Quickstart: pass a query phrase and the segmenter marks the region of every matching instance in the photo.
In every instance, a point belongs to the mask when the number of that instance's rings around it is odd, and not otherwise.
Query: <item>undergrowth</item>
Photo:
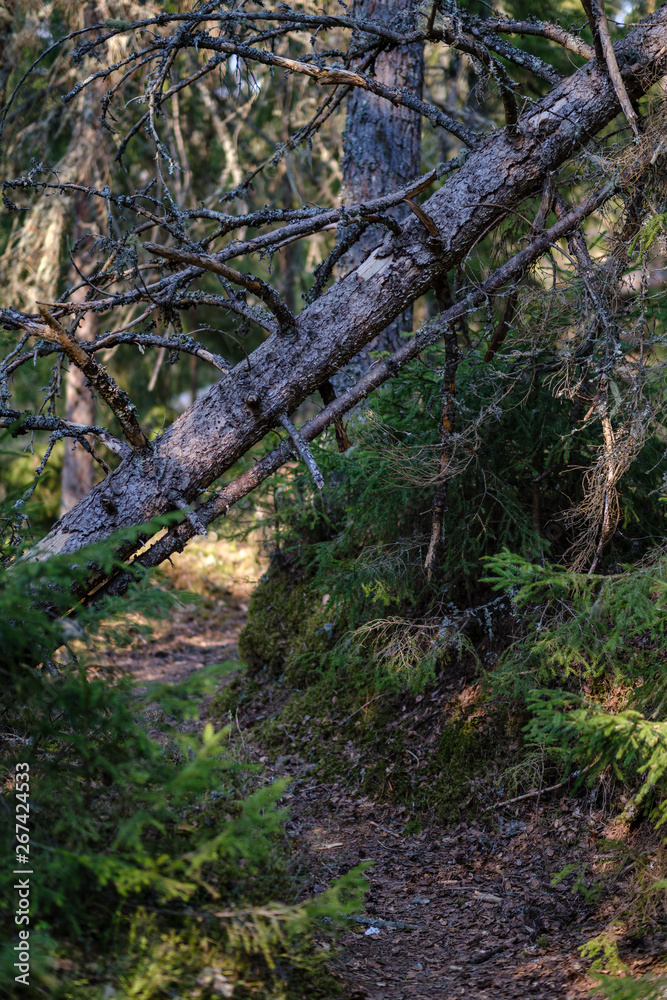
[[[437,348],[424,364],[414,364],[373,397],[373,405],[352,419],[347,429],[354,447],[340,456],[328,441],[312,449],[327,484],[322,496],[313,491],[302,465],[288,471],[265,497],[264,531],[269,531],[270,568],[254,593],[239,649],[250,668],[250,679],[226,691],[224,708],[234,708],[269,679],[280,686],[284,708],[262,731],[267,743],[317,764],[320,774],[403,805],[409,824],[487,814],[498,801],[552,785],[576,789],[612,778],[625,798],[628,821],[649,817],[659,825],[667,818],[667,737],[664,682],[665,604],[664,508],[659,502],[662,447],[654,437],[637,449],[617,485],[618,523],[590,574],[567,568],[583,561],[578,539],[587,486],[581,471],[596,464],[600,431],[593,420],[577,425],[572,402],[554,392],[548,368],[540,373],[538,351],[523,371],[517,352],[483,367],[475,349],[466,351],[456,375],[456,422],[439,562],[430,579],[424,569],[440,443],[437,417],[442,393],[442,352]],[[605,987],[609,996],[634,996],[626,979]],[[630,922],[637,928],[663,918],[635,910]]]
[[[95,1000],[110,996],[151,1000],[172,995],[289,998],[335,995],[337,986],[326,972],[327,940],[345,915],[359,908],[365,885],[361,870],[353,870],[316,897],[302,897],[282,831],[284,782],[268,785],[233,752],[226,729],[207,724],[198,736],[177,723],[193,715],[197,698],[210,691],[229,665],[215,665],[177,686],[148,685],[141,693],[128,679],[111,676],[87,661],[87,640],[97,631],[118,637],[120,607],[125,621],[132,623],[132,601],[98,610],[81,607],[77,618],[62,617],[71,602],[71,588],[93,562],[108,570],[113,562],[108,545],[83,551],[42,563],[8,559],[0,579],[0,635],[2,642],[2,807],[12,822],[3,824],[1,840],[3,912],[0,987],[3,996],[23,996],[26,986],[56,998]],[[170,596],[143,579],[134,590],[133,601],[142,614],[164,611]],[[29,909],[19,899],[15,870],[29,872]],[[75,639],[69,654],[53,656],[54,648]],[[29,951],[28,979],[19,958]]]

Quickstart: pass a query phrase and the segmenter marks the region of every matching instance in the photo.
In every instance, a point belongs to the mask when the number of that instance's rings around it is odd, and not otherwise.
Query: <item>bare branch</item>
[[[13,437],[38,431],[58,431],[62,437],[71,437],[80,439],[86,435],[97,437],[107,448],[123,458],[127,457],[130,453],[130,449],[127,445],[101,426],[80,424],[65,420],[55,416],[40,414],[27,414],[16,411],[0,411],[0,427],[10,430]]]
[[[595,40],[599,39],[601,54],[605,62],[620,105],[634,134],[636,139],[639,139],[638,119],[629,97],[621,75],[611,39],[606,14],[601,0],[582,0],[583,5],[589,19]]]
[[[558,24],[536,21],[521,21],[510,19],[497,20],[493,19],[484,19],[483,24],[484,29],[492,32],[543,37],[557,43],[572,52],[586,59],[592,59],[595,55],[594,49],[576,35],[569,32]]]
[[[390,102],[396,106],[405,106],[425,117],[434,125],[442,128],[454,135],[469,147],[475,146],[479,137],[466,127],[441,111],[433,105],[419,99],[408,92],[383,85],[371,77],[341,68],[321,68],[315,65],[266,52],[262,50],[217,38],[207,37],[198,41],[199,47],[238,56],[267,65],[280,67],[290,72],[301,73],[314,79],[319,85],[327,86],[340,84],[364,89]]]
[[[127,395],[98,363],[86,353],[76,340],[69,335],[55,318],[39,303],[38,308],[46,327],[40,331],[40,336],[57,344],[69,358],[70,362],[76,365],[109,406],[118,420],[123,431],[132,448],[141,450],[147,448],[149,443],[137,420],[136,409]]]
[[[187,251],[162,246],[154,243],[146,242],[144,248],[155,255],[171,261],[189,264],[200,269],[211,271],[249,290],[263,300],[276,317],[281,332],[288,335],[295,331],[295,317],[272,287],[260,279],[238,271],[221,262],[217,257],[197,254]]]
[[[308,446],[286,414],[281,414],[279,418],[280,422],[288,433],[298,453],[306,465],[317,488],[321,491],[324,487],[324,480],[312,454]]]
[[[471,310],[495,294],[510,281],[515,285],[536,260],[612,197],[625,181],[626,177],[620,177],[595,191],[578,206],[565,214],[548,230],[536,235],[532,241],[465,298],[440,314],[389,358],[382,358],[349,389],[336,398],[298,430],[299,438],[304,442],[312,440],[382,384],[394,376],[406,364],[417,357],[427,347],[441,337],[444,330],[454,324]],[[263,482],[292,458],[292,441],[285,442],[200,506],[197,512],[198,518],[208,525],[218,517],[226,515],[231,507]],[[192,526],[186,522],[169,530],[145,552],[137,557],[137,562],[147,568],[157,566],[175,552],[182,550],[193,533]],[[103,586],[95,595],[96,601],[105,594],[123,594],[134,578],[131,572],[123,572]]]

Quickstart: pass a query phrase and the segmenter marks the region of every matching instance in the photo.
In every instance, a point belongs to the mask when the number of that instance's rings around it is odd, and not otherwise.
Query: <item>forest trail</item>
[[[370,885],[362,917],[353,918],[331,965],[349,1000],[427,1000],[431,998],[575,1000],[588,995],[592,984],[577,948],[604,927],[604,914],[599,905],[594,912],[572,888],[574,875],[552,888],[550,874],[573,861],[584,863],[594,856],[597,837],[608,835],[594,813],[583,816],[574,801],[561,800],[557,815],[530,813],[531,806],[516,819],[501,821],[499,833],[474,822],[449,829],[431,827],[413,835],[403,834],[402,809],[364,797],[342,783],[323,783],[298,754],[274,756],[261,747],[256,726],[272,707],[261,701],[237,717],[244,755],[263,766],[262,780],[292,779],[284,799],[291,812],[285,829],[292,843],[304,895],[322,891],[330,881],[364,860],[373,862],[366,872]],[[236,658],[236,643],[246,615],[248,591],[237,589],[211,605],[204,615],[195,605],[186,605],[156,627],[152,638],[139,640],[130,651],[109,651],[116,666],[133,674],[139,682],[180,683],[201,667]],[[212,695],[202,701],[199,721],[183,724],[192,730],[211,720],[218,727],[226,722],[211,711]],[[646,972],[651,962],[651,949],[632,963],[633,973]],[[236,675],[230,674],[220,682],[226,684]]]

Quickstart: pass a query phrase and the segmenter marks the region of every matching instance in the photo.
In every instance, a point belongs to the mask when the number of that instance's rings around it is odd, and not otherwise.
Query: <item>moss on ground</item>
[[[237,679],[221,694],[215,708],[234,712],[258,698],[273,700],[265,687],[281,677],[280,711],[271,719],[264,717],[256,736],[269,751],[298,753],[307,763],[315,764],[323,780],[345,780],[347,786],[405,807],[406,816],[419,825],[424,817],[445,824],[476,815],[489,804],[502,767],[520,752],[522,720],[508,718],[507,709],[486,703],[478,689],[463,705],[448,678],[448,665],[429,686],[415,685],[414,695],[394,687],[382,690],[381,674],[371,656],[360,649],[334,650],[336,638],[344,632],[306,574],[292,567],[272,570],[261,582],[250,601],[248,622],[239,640],[239,655],[249,666],[249,677]],[[468,683],[476,669],[471,662]]]
[[[298,753],[306,763],[314,764],[323,780],[344,780],[347,786],[376,798],[404,806],[406,819],[418,824],[427,820],[447,824],[477,815],[493,801],[493,789],[503,768],[521,755],[521,719],[508,716],[505,710],[491,712],[480,696],[465,708],[455,703],[434,702],[437,689],[429,689],[416,698],[401,693],[379,692],[369,687],[363,675],[355,671],[341,676],[325,676],[302,692],[293,691],[286,705],[273,720],[263,719],[261,730],[255,733],[265,747],[275,752]]]
[[[250,600],[247,623],[239,636],[239,657],[248,667],[251,678],[265,669],[274,679],[284,673],[286,682],[293,688],[301,688],[319,679],[325,667],[326,656],[333,646],[339,628],[319,593],[312,585],[309,577],[296,569],[269,572],[263,577]]]
[[[257,695],[260,686],[255,678],[240,674],[216,694],[211,705],[211,712],[216,714],[222,719],[230,714],[234,716],[241,707],[251,701]]]

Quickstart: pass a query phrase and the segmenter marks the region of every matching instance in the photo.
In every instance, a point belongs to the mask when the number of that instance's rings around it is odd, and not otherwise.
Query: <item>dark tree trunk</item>
[[[430,581],[438,564],[438,558],[443,538],[449,486],[449,469],[453,456],[453,439],[456,415],[456,382],[458,366],[460,358],[456,328],[452,323],[444,331],[445,353],[445,362],[443,376],[443,391],[441,409],[441,433],[439,469],[432,506],[431,535],[424,566]],[[444,280],[442,286],[436,288],[437,301],[443,312],[450,308],[453,303],[449,287]]]
[[[347,116],[343,140],[344,144],[343,174],[345,202],[362,203],[395,190],[417,175],[420,167],[421,116],[407,108],[394,106],[365,90],[355,89],[347,99]],[[423,43],[382,52],[375,61],[373,68],[378,82],[388,86],[407,89],[410,93],[421,98],[424,74]],[[404,310],[346,366],[348,376],[354,380],[368,367],[371,350],[397,350],[402,330],[412,332],[412,305]],[[354,13],[359,18],[384,21],[394,26],[408,31],[413,21],[415,3],[400,0],[355,0]],[[375,226],[370,226],[344,258],[355,268],[382,238],[382,230]],[[398,221],[403,221],[410,211],[404,205],[389,213]],[[337,379],[339,387],[343,380]]]

